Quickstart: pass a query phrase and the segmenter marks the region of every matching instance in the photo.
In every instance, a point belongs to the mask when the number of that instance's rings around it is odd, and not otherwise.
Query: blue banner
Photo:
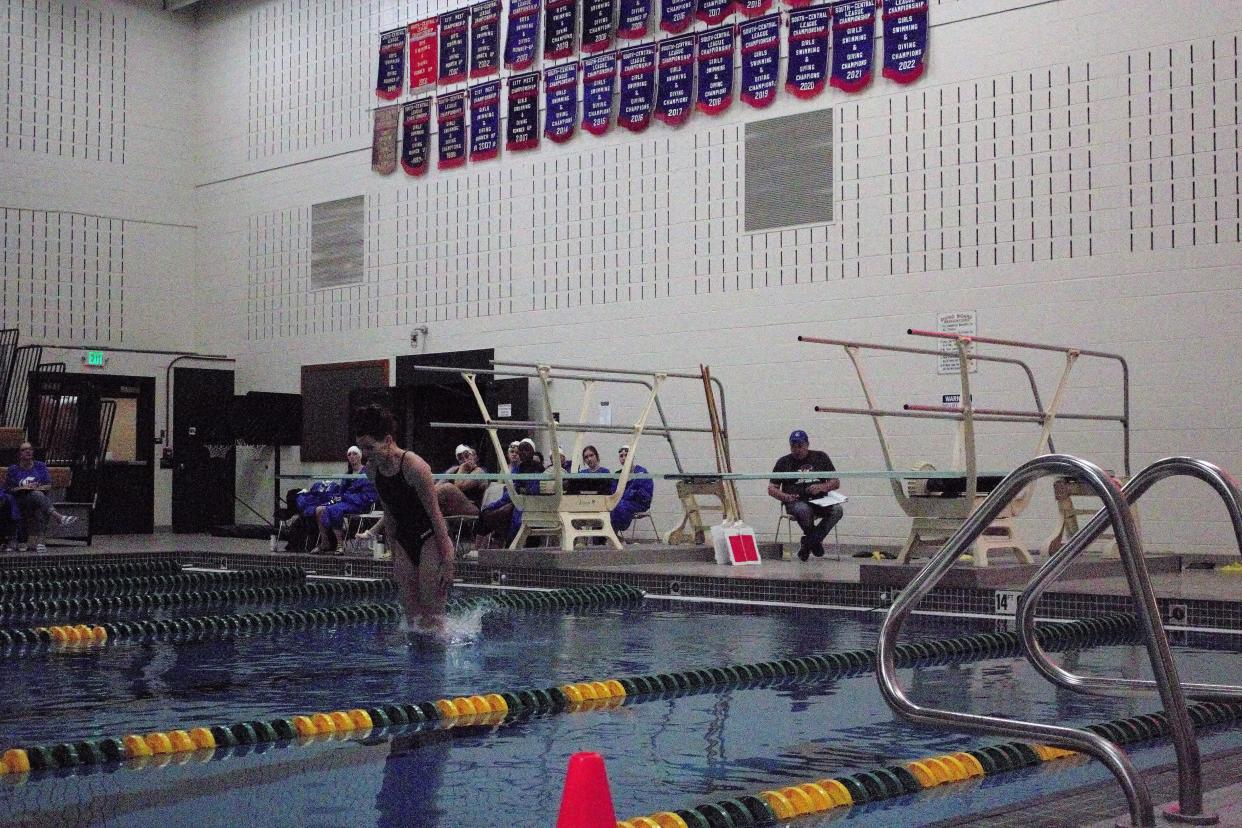
[[[928,0],[884,0],[883,7],[884,45],[884,62],[882,73],[884,77],[901,84],[913,83],[925,72],[928,29]]]
[[[470,148],[469,157],[472,162],[486,160],[497,157],[499,153],[499,117],[500,79],[471,86],[470,91],[471,123],[470,130]]]
[[[660,30],[672,33],[679,33],[688,29],[693,21],[696,5],[696,0],[661,0],[661,11]]]
[[[544,43],[543,57],[547,60],[553,60],[571,56],[575,51],[575,41],[577,25],[578,0],[546,0]]]
[[[421,176],[427,172],[429,164],[429,151],[431,108],[432,100],[430,97],[403,103],[402,114],[402,145],[401,166],[406,173],[412,176]]]
[[[694,34],[668,39],[658,42],[658,73],[655,118],[671,126],[679,125],[689,117],[694,103],[692,94],[695,39]]]
[[[781,22],[779,13],[739,24],[742,68],[740,98],[755,108],[766,108],[775,100],[778,82]]]
[[[554,142],[561,143],[571,140],[576,129],[578,105],[577,92],[579,63],[574,63],[545,69],[545,124],[544,135]]]
[[[510,76],[508,80],[508,111],[505,149],[515,151],[530,149],[539,146],[538,97],[540,73],[536,71],[523,74]]]
[[[582,39],[580,49],[583,54],[593,54],[604,50],[612,46],[616,0],[583,0]]]
[[[388,100],[393,100],[400,96],[403,85],[405,72],[404,67],[406,36],[405,26],[380,33],[379,56],[376,91],[378,97]]]
[[[804,99],[814,98],[823,91],[827,83],[827,67],[831,18],[831,9],[827,6],[815,6],[789,12],[789,41],[786,89],[795,96]]]
[[[471,6],[471,29],[470,78],[478,78],[496,74],[499,70],[499,63],[501,0],[484,0]]]
[[[438,145],[438,169],[446,169],[460,167],[466,163],[465,137],[465,118],[466,92],[460,91],[442,95],[437,98],[437,113],[439,140]]]
[[[541,6],[539,0],[512,0],[508,21],[508,27],[504,55],[504,64],[506,68],[520,71],[530,68],[533,64],[537,48]]]
[[[642,38],[647,35],[651,8],[651,0],[620,0],[619,18],[617,35],[619,39],[629,40]]]
[[[438,80],[441,85],[456,83],[465,80],[467,75],[469,26],[470,11],[468,7],[439,16],[440,41],[439,46],[439,65]]]
[[[696,16],[701,21],[711,25],[717,24],[733,13],[735,6],[734,0],[699,0]]]
[[[698,72],[698,94],[696,106],[699,111],[711,115],[719,114],[729,108],[733,99],[733,87],[735,40],[734,26],[730,25],[702,32],[698,36],[697,52]]]
[[[617,56],[615,52],[599,56],[587,58],[582,61],[583,75],[583,128],[594,135],[604,135],[610,128],[615,95]]]
[[[620,51],[620,100],[618,118],[618,125],[633,132],[643,131],[649,126],[654,104],[656,57],[656,48],[654,44],[639,45]]]
[[[833,5],[833,33],[831,86],[847,92],[857,92],[871,82],[872,71],[875,6],[873,0],[844,0]]]

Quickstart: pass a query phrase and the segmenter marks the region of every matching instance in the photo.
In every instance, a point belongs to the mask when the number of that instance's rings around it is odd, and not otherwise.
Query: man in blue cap
[[[798,556],[801,561],[807,561],[812,554],[818,557],[824,556],[823,541],[843,515],[843,508],[838,504],[824,506],[810,502],[840,487],[839,479],[811,478],[802,479],[770,479],[768,494],[783,504],[786,511],[798,522],[803,534]],[[805,431],[798,429],[789,435],[790,453],[778,459],[773,469],[773,473],[794,472],[830,472],[836,469],[827,453],[809,449],[809,438]]]

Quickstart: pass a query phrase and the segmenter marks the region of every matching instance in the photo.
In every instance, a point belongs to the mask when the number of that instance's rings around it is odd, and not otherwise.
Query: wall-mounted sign
[[[84,355],[82,359],[83,364],[88,367],[94,367],[101,368],[106,367],[107,358],[103,351],[87,351]]]
[[[938,332],[972,336],[977,334],[977,310],[941,313],[937,315],[937,323],[936,328]],[[943,354],[938,361],[937,373],[942,375],[959,373],[960,368],[956,341],[949,339],[940,339],[937,347]],[[969,371],[974,373],[977,369],[977,361],[970,360]],[[974,343],[969,343],[967,353],[974,353]]]

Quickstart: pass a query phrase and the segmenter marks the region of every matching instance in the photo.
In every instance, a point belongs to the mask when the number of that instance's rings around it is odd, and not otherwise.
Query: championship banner
[[[499,73],[499,63],[501,0],[484,0],[471,6],[470,78],[484,77]]]
[[[734,12],[735,0],[699,0],[696,15],[699,20],[710,25],[718,24]]]
[[[833,33],[831,86],[847,92],[859,91],[871,82],[875,7],[873,0],[844,0],[833,5]]]
[[[406,173],[412,176],[422,176],[428,171],[431,110],[432,99],[430,97],[407,102],[402,107],[402,145],[401,166]]]
[[[617,38],[627,40],[639,39],[647,35],[648,30],[648,23],[651,11],[651,0],[619,0],[619,14]]]
[[[736,9],[744,16],[749,18],[756,17],[767,13],[771,8],[773,4],[773,0],[737,0],[736,5]]]
[[[470,106],[471,110],[469,159],[473,162],[496,158],[499,153],[499,119],[500,79],[490,81],[470,87]]]
[[[393,100],[400,96],[403,84],[406,35],[406,29],[402,27],[380,33],[379,56],[376,89],[377,96],[387,100]]]
[[[530,149],[538,146],[539,140],[538,107],[538,90],[540,73],[536,71],[523,74],[510,76],[508,80],[508,100],[506,142],[505,149],[514,151]]]
[[[554,142],[563,143],[571,139],[576,131],[578,105],[577,92],[579,63],[574,63],[545,69],[545,122],[544,135]]]
[[[670,126],[680,125],[689,117],[693,106],[693,74],[695,38],[694,34],[668,39],[658,42],[658,72],[655,117]]]
[[[693,22],[696,4],[696,0],[661,0],[661,11],[660,30],[676,34],[687,30]]]
[[[605,134],[610,128],[615,93],[617,57],[615,52],[582,60],[583,76],[583,129],[596,136]]]
[[[386,175],[392,173],[397,167],[397,146],[399,115],[401,107],[395,104],[374,109],[373,125],[372,171]]]
[[[620,50],[620,100],[618,118],[618,125],[633,132],[641,132],[649,126],[654,104],[656,48],[653,43]]]
[[[831,8],[823,5],[789,12],[789,51],[786,89],[798,98],[807,99],[817,96],[824,90],[827,82],[827,66],[831,20]]]
[[[811,5],[812,0],[785,0],[786,5],[791,8],[803,8]]]
[[[438,144],[438,169],[449,169],[459,167],[466,163],[465,140],[465,109],[467,92],[459,91],[442,95],[437,98],[437,112],[439,139]]]
[[[547,0],[546,7],[543,57],[548,60],[554,60],[571,56],[575,51],[575,39],[577,23],[578,0]]]
[[[701,32],[697,37],[698,91],[696,109],[712,116],[729,109],[733,99],[733,86],[735,39],[734,26],[729,25]]]
[[[533,64],[537,46],[541,7],[540,0],[512,0],[510,8],[504,55],[504,64],[506,68],[520,71],[530,68]]]
[[[602,51],[610,47],[613,39],[614,15],[616,7],[616,0],[583,0],[582,40],[580,49],[583,54],[590,54]]]
[[[928,30],[928,0],[883,0],[884,54],[883,76],[900,84],[912,83],[924,73]]]
[[[467,61],[470,9],[466,7],[439,16],[439,61],[438,80],[441,85],[456,83],[465,80],[467,75]]]
[[[416,93],[427,87],[435,86],[438,74],[438,51],[437,47],[438,29],[438,22],[435,17],[409,24],[408,29],[409,46],[410,92]]]
[[[740,96],[743,101],[756,108],[768,107],[775,99],[778,81],[781,21],[779,13],[739,24],[742,69]]]

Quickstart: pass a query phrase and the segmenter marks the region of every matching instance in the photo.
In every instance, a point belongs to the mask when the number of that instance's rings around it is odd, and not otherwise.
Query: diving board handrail
[[[1087,485],[1103,503],[1103,513],[1113,528],[1165,714],[1170,726],[1179,768],[1181,815],[1195,820],[1202,812],[1199,753],[1178,675],[1160,619],[1135,520],[1126,498],[1107,473],[1091,462],[1067,455],[1045,455],[1028,461],[1004,478],[895,600],[881,627],[877,651],[877,679],[883,699],[900,716],[916,723],[954,726],[966,731],[1014,737],[1035,737],[1094,756],[1112,772],[1125,793],[1133,826],[1155,826],[1154,812],[1148,788],[1124,752],[1115,743],[1082,729],[918,706],[910,700],[898,682],[895,649],[901,627],[916,605],[931,592],[992,520],[1037,479],[1052,475],[1071,477]]]

